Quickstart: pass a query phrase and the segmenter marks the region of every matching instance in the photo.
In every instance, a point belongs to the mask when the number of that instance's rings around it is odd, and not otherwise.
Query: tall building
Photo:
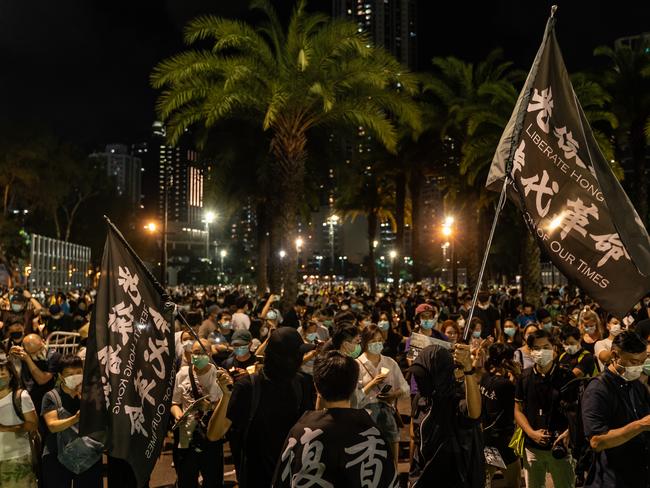
[[[94,153],[90,156],[104,161],[107,176],[115,182],[117,192],[119,196],[126,196],[133,207],[134,208],[140,208],[142,197],[142,162],[141,158],[130,154],[126,145],[122,144],[110,144],[105,147],[104,153]]]
[[[357,23],[359,31],[369,33],[374,43],[383,47],[390,52],[403,64],[411,69],[417,69],[417,0],[333,0],[332,7],[334,17],[349,17]]]

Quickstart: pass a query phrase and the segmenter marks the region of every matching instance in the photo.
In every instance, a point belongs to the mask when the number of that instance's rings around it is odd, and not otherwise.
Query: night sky
[[[197,14],[210,13],[232,17],[249,18],[246,0],[1,0],[0,5],[0,56],[3,60],[0,75],[0,123],[24,123],[41,127],[90,150],[111,142],[134,142],[146,136],[154,118],[155,92],[149,88],[148,76],[153,66],[162,59],[182,49],[181,34],[183,24]],[[432,56],[454,55],[470,60],[479,60],[495,47],[502,47],[507,58],[514,60],[519,68],[528,69],[539,43],[552,2],[535,0],[515,1],[496,0],[477,2],[420,0],[420,68],[426,69]],[[559,2],[557,33],[569,71],[595,70],[598,64],[592,56],[593,48],[601,44],[611,44],[618,37],[650,31],[650,2],[627,1],[609,2],[568,0]],[[310,8],[329,10],[329,0],[311,0]],[[273,1],[286,16],[292,2],[288,0]]]

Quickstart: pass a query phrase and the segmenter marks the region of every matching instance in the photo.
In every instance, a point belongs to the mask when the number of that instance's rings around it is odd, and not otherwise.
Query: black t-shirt
[[[491,374],[485,374],[481,380],[480,384],[480,388],[482,399],[482,419],[485,437],[497,437],[512,436],[514,429],[514,408],[515,386],[507,377]]]
[[[248,359],[244,361],[240,361],[233,353],[227,359],[223,361],[222,366],[224,369],[229,370],[234,367],[234,368],[245,369],[249,366],[256,364],[257,360],[255,356],[251,353]]]
[[[40,411],[42,399],[47,392],[54,388],[56,381],[56,374],[58,371],[58,365],[61,354],[53,350],[49,350],[47,355],[47,359],[43,360],[33,360],[36,366],[43,372],[53,374],[52,379],[43,385],[38,385],[28,368],[24,363],[21,369],[21,378],[26,389],[28,391],[37,411]]]
[[[500,318],[500,313],[494,306],[490,305],[487,309],[483,309],[477,306],[474,311],[474,316],[480,318],[483,323],[481,334],[481,338],[486,338],[489,336],[497,337],[495,335],[496,323]]]
[[[399,484],[389,445],[383,437],[376,425],[365,410],[345,408],[332,409],[306,412],[292,428],[281,451],[281,457],[277,465],[272,486],[274,488],[290,488],[296,486],[326,486],[352,488],[364,488],[370,486],[397,488]]]
[[[65,393],[60,386],[55,388],[60,397],[63,408],[71,415],[76,414],[80,407],[80,402],[79,398],[74,398]],[[45,446],[46,451],[43,455],[52,454],[56,455],[58,451],[57,446],[57,435],[46,429]],[[49,391],[43,398],[41,410],[41,415],[44,415],[49,412],[58,408],[55,399],[53,391]]]
[[[590,377],[597,373],[594,355],[587,350],[580,350],[574,354],[570,354],[567,352],[562,353],[559,360],[559,366],[567,370],[571,371],[577,367],[582,372],[585,377]]]
[[[282,447],[288,433],[304,412],[313,408],[312,386],[306,376],[298,374],[294,380],[280,383],[272,382],[260,374],[256,376],[258,380],[257,385],[260,389],[259,402],[251,425],[248,431],[248,438],[245,443],[246,463],[239,469],[247,474],[246,485],[240,484],[243,488],[270,487],[277,462],[280,457]],[[235,383],[226,416],[232,423],[230,437],[234,455],[239,456],[234,451],[241,448],[244,433],[249,420],[253,390],[250,376],[244,375]]]
[[[288,311],[286,315],[284,316],[282,321],[281,326],[286,327],[291,327],[297,330],[301,325],[300,319],[296,312],[293,308]]]
[[[574,378],[573,374],[555,364],[549,373],[545,375],[539,373],[535,367],[528,368],[523,371],[517,382],[515,390],[515,400],[521,403],[524,414],[533,430],[544,429],[557,434],[564,432],[568,426],[568,421],[566,417],[561,411],[561,401],[570,402],[577,400],[575,397],[576,393],[574,389],[564,395],[560,395],[561,388]],[[540,446],[526,436],[526,443],[538,449],[550,450],[552,445]]]
[[[596,435],[600,435],[625,426],[632,422],[650,414],[650,393],[647,387],[637,380],[628,382],[606,369],[603,373],[588,384],[582,399],[582,418],[585,436],[589,439]],[[643,432],[620,446],[595,453],[596,458],[588,478],[593,480],[588,486],[596,488],[650,488],[650,432]]]

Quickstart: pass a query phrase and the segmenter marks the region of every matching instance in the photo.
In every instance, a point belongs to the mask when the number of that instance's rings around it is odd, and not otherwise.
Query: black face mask
[[[11,332],[9,335],[12,341],[17,342],[15,341],[19,341],[23,338],[23,334],[22,332],[14,331],[16,332]]]

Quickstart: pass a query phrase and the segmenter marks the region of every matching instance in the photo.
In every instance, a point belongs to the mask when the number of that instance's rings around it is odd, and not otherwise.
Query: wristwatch
[[[475,374],[477,368],[473,367],[468,371],[464,371],[464,375],[466,376],[470,376]]]

